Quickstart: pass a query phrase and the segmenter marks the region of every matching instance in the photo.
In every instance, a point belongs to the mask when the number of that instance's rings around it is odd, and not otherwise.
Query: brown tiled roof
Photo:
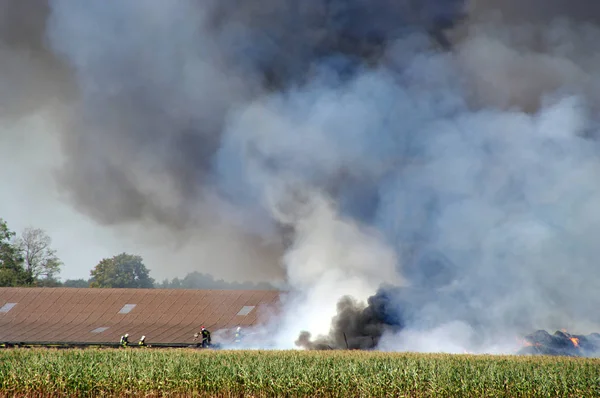
[[[42,341],[65,342],[117,342],[122,334],[129,333],[131,342],[146,334],[148,342],[161,343],[183,343],[192,341],[194,333],[203,325],[212,332],[233,327],[254,325],[261,321],[261,314],[265,307],[277,304],[280,293],[276,291],[238,290],[123,289],[70,288],[0,288],[0,342],[38,342]],[[119,313],[126,304],[136,304],[129,312]],[[246,306],[253,307],[247,315],[237,315]]]

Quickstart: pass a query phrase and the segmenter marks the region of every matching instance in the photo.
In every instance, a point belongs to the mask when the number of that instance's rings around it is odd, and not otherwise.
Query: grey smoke
[[[422,292],[408,299],[398,299],[393,314],[402,317],[408,312],[409,331],[444,331],[444,327],[470,332],[470,348],[481,349],[543,325],[587,330],[598,326],[594,286],[600,276],[594,259],[597,255],[592,236],[598,212],[593,205],[599,191],[593,186],[598,167],[596,140],[597,122],[592,115],[597,103],[593,88],[597,83],[594,35],[598,33],[594,26],[577,26],[559,21],[548,26],[525,26],[497,38],[480,29],[480,36],[462,42],[454,58],[438,55],[415,57],[407,68],[393,76],[400,82],[395,88],[388,69],[365,73],[350,84],[319,91],[312,87],[287,99],[288,108],[276,100],[271,110],[255,110],[262,117],[248,118],[242,124],[247,132],[252,121],[276,115],[276,132],[300,131],[309,133],[301,157],[295,158],[298,142],[276,136],[276,143],[290,143],[290,148],[272,144],[274,135],[262,128],[258,137],[276,160],[279,156],[288,167],[307,157],[306,165],[323,168],[307,176],[331,175],[331,165],[338,166],[347,146],[361,141],[355,137],[349,143],[333,137],[337,131],[369,133],[376,130],[390,152],[400,156],[391,171],[381,167],[381,174],[368,176],[381,181],[370,212],[363,207],[361,214],[375,214],[371,221],[381,228],[403,261],[403,271]],[[344,330],[352,340],[380,337],[381,318],[365,321],[364,315],[373,308],[357,305],[353,311],[344,303],[328,337],[311,342],[304,333],[298,343],[305,346],[344,347],[339,337]],[[388,160],[371,145],[351,170],[359,173],[371,162],[370,154],[383,163]],[[356,125],[356,109],[368,109],[358,119],[386,121],[388,130]],[[314,161],[335,142],[337,152],[325,162]],[[363,321],[377,331],[361,331],[349,325]],[[347,98],[362,98],[360,106],[348,107]],[[477,56],[483,51],[506,68]],[[291,114],[289,125],[280,123],[287,111]],[[497,90],[490,99],[476,94]],[[304,177],[305,166],[290,175]],[[475,70],[480,62],[492,69]],[[331,111],[331,107],[345,109],[347,113]],[[366,91],[358,82],[369,81]],[[392,134],[398,141],[385,141]],[[391,336],[386,346],[395,346]],[[389,115],[391,107],[399,119]]]
[[[182,0],[168,5],[159,1],[105,2],[82,6],[78,1],[54,0],[49,21],[48,35],[52,48],[72,69],[78,83],[80,102],[64,144],[72,165],[64,177],[78,205],[102,222],[117,223],[146,218],[177,227],[185,225],[193,212],[202,212],[197,204],[204,201],[214,184],[211,173],[214,155],[221,145],[221,136],[230,112],[274,90],[279,91],[311,79],[314,67],[320,63],[350,62],[351,57],[374,57],[386,42],[417,28],[433,29],[439,20],[452,20],[463,2],[424,2],[417,7],[409,2],[380,1],[377,7],[359,0],[351,2],[315,0],[299,5],[291,1],[244,2],[231,0],[222,2]],[[162,175],[169,184],[165,187],[157,187],[154,180]],[[90,189],[89,179],[94,179],[96,189]]]
[[[364,2],[318,1],[304,2],[301,6],[292,1],[246,2],[178,1],[172,4],[156,1],[94,3],[84,7],[77,1],[57,0],[50,2],[47,37],[50,48],[72,71],[78,90],[62,140],[68,162],[60,179],[76,207],[107,226],[142,222],[165,226],[169,234],[184,246],[211,239],[212,254],[208,255],[208,261],[253,277],[256,269],[263,276],[273,277],[281,274],[279,259],[288,240],[289,230],[278,222],[271,222],[269,212],[257,209],[254,201],[242,202],[241,185],[233,191],[222,190],[223,181],[213,173],[222,141],[222,135],[233,111],[269,94],[311,81],[321,68],[319,64],[344,64],[351,70],[362,59],[376,61],[387,41],[411,31],[439,31],[438,25],[450,26],[454,13],[460,13],[461,2],[419,4],[383,1],[378,8]],[[222,252],[240,253],[233,259],[222,259]],[[206,248],[197,254],[206,256]]]
[[[5,0],[0,3],[0,117],[14,119],[34,112],[44,105],[58,97],[64,97],[70,89],[68,73],[62,64],[53,53],[45,48],[45,35],[46,23],[49,11],[49,6],[45,0],[33,0],[25,2],[13,0]]]
[[[45,33],[51,57],[70,73],[68,83],[59,85],[64,110],[61,138],[67,161],[60,180],[75,206],[101,223],[163,226],[174,241],[203,244],[215,254],[198,259],[245,274],[284,274],[293,291],[277,339],[279,346],[295,342],[301,329],[326,345],[340,346],[340,330],[356,348],[380,343],[388,349],[404,348],[403,333],[455,336],[464,324],[482,347],[513,332],[595,326],[598,322],[596,244],[599,159],[597,153],[597,27],[592,6],[582,2],[542,4],[537,1],[507,3],[499,20],[489,20],[485,12],[496,8],[492,0],[471,3],[471,20],[463,21],[465,5],[462,1],[348,1],[173,1],[87,2],[52,0]],[[452,52],[439,49],[442,28],[454,28]],[[385,294],[389,303],[383,315],[365,302],[374,293],[372,303]],[[332,333],[327,337],[338,299],[347,295]],[[384,281],[395,286],[375,292]]]
[[[600,4],[592,0],[574,0],[570,1],[560,0],[528,0],[524,1],[514,0],[470,0],[468,8],[468,12],[471,18],[493,14],[502,17],[507,23],[528,24],[535,24],[541,26],[542,24],[551,23],[559,19],[563,19],[578,23],[596,23],[600,22]]]

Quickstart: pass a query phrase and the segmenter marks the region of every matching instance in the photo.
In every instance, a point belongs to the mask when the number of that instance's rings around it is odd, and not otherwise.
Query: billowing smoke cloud
[[[438,39],[460,11],[461,2],[448,3],[439,8],[427,3],[417,6],[401,2],[382,2],[382,7],[375,8],[358,1],[353,3],[313,1],[299,6],[291,1],[249,5],[239,2],[182,1],[167,5],[161,2],[105,3],[87,7],[71,1],[52,1],[47,33],[51,49],[72,69],[78,88],[78,98],[62,138],[67,158],[62,180],[76,206],[104,224],[150,223],[168,227],[168,232],[181,242],[210,241],[197,254],[218,265],[218,272],[228,268],[239,277],[280,275],[279,261],[288,232],[272,220],[268,210],[261,212],[252,200],[243,204],[237,191],[221,190],[223,182],[213,174],[222,135],[232,111],[268,94],[311,81],[324,65],[332,64],[336,73],[345,68],[348,74],[364,60],[374,60],[380,55],[387,41],[411,31],[432,31]],[[235,259],[223,259],[222,252],[240,253]]]
[[[51,56],[68,74],[68,94],[61,94],[63,127],[60,136],[67,162],[60,180],[75,207],[105,225],[136,225],[168,232],[169,242],[201,246],[195,258],[237,275],[284,275],[290,290],[273,340],[277,347],[292,347],[295,342],[309,348],[364,348],[436,350],[492,350],[511,333],[543,328],[593,327],[600,321],[593,311],[599,304],[595,291],[600,274],[595,266],[598,190],[593,186],[600,173],[597,147],[597,93],[596,20],[585,13],[588,25],[568,22],[581,8],[556,2],[538,15],[539,1],[506,5],[504,17],[490,22],[484,14],[494,2],[432,1],[269,1],[103,1],[51,0],[44,30]],[[552,20],[552,6],[567,22]],[[468,9],[473,19],[458,27]],[[518,18],[532,14],[525,24],[514,24]],[[457,27],[449,37],[444,30]]]
[[[310,342],[304,334],[297,344],[313,348],[357,346],[403,349],[459,351],[470,350],[505,351],[507,336],[542,326],[552,328],[566,327],[587,330],[597,326],[599,319],[588,304],[596,299],[588,277],[597,282],[599,272],[592,259],[598,254],[590,238],[598,213],[593,204],[598,193],[591,182],[598,171],[596,140],[597,122],[592,115],[596,107],[597,61],[589,55],[596,26],[576,26],[560,21],[546,27],[527,25],[505,30],[507,25],[472,26],[473,31],[457,48],[454,56],[416,57],[398,77],[402,84],[395,91],[397,104],[422,107],[398,112],[404,119],[396,124],[399,137],[404,126],[411,128],[411,149],[406,162],[383,180],[375,220],[404,261],[403,268],[413,283],[412,289],[384,289],[369,299],[368,306],[344,301],[329,335]],[[390,299],[396,303],[382,312],[379,302]],[[392,316],[399,321],[386,320]]]
[[[215,263],[215,272],[221,276],[270,279],[281,276],[280,258],[289,232],[269,220],[270,214],[257,210],[253,203],[239,203],[236,191],[224,200],[220,181],[213,176],[215,154],[221,146],[221,137],[231,112],[268,93],[308,81],[322,63],[352,63],[351,58],[368,59],[378,56],[385,42],[407,30],[426,29],[441,37],[440,29],[450,25],[461,1],[437,7],[426,2],[417,7],[405,2],[382,2],[381,7],[372,7],[363,2],[338,2],[313,1],[303,3],[271,1],[252,4],[246,2],[178,1],[172,4],[161,2],[105,2],[83,7],[76,1],[57,0],[49,2],[50,13],[46,23],[46,43],[72,72],[72,80],[77,86],[77,97],[69,108],[70,113],[61,138],[67,163],[60,179],[74,205],[104,225],[143,225],[144,231],[157,231],[151,242],[175,241],[178,249],[192,253],[191,260]]]
[[[53,0],[48,32],[52,48],[72,67],[78,83],[80,99],[70,134],[65,136],[65,144],[71,165],[65,179],[79,205],[103,223],[122,223],[130,220],[149,219],[179,227],[198,221],[194,216],[204,218],[215,212],[212,204],[205,210],[197,204],[206,201],[214,184],[211,172],[215,153],[221,145],[221,136],[231,111],[268,92],[281,90],[310,79],[321,64],[344,63],[351,68],[351,57],[375,57],[383,44],[414,25],[434,29],[439,20],[451,20],[461,3],[434,7],[438,2],[425,2],[417,9],[408,3],[382,1],[381,7],[374,7],[360,1],[349,2],[315,0],[299,6],[293,2],[271,1],[249,4],[242,2],[181,1],[167,5],[162,2],[112,2],[83,7],[75,0]],[[94,179],[97,189],[90,189],[89,179]]]
[[[9,118],[13,121],[17,118],[36,112],[39,108],[52,103],[54,98],[66,96],[70,88],[66,69],[51,52],[46,50],[44,40],[47,18],[49,10],[48,4],[42,0],[33,0],[26,3],[13,0],[0,2],[0,116],[3,122]]]

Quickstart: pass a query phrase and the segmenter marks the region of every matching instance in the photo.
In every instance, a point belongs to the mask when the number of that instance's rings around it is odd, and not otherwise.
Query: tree
[[[181,283],[180,279],[176,277],[171,281],[170,282],[168,278],[166,278],[159,284],[158,282],[155,286],[156,288],[167,289],[180,289],[181,287]]]
[[[25,284],[29,281],[23,267],[23,258],[18,248],[13,242],[13,240],[15,233],[9,229],[5,221],[0,218],[0,286],[4,287],[17,286]]]
[[[35,286],[38,287],[62,287],[63,283],[59,280],[52,277],[49,278],[39,279],[35,281]]]
[[[149,276],[149,270],[144,266],[142,257],[123,253],[108,259],[102,259],[98,265],[91,271],[91,282],[90,287],[99,288],[150,288],[154,287],[154,279]]]
[[[157,284],[157,287],[168,289],[211,289],[234,290],[271,290],[275,287],[266,282],[253,283],[251,282],[227,282],[222,279],[217,280],[211,275],[195,271],[187,274],[183,279],[175,278],[170,282],[166,278],[161,284]]]
[[[62,285],[63,287],[80,288],[89,288],[90,286],[90,281],[83,279],[77,279],[73,280],[71,279],[67,279]]]
[[[42,229],[32,228],[30,227],[25,229],[20,237],[16,240],[16,245],[23,258],[25,271],[30,282],[34,282],[43,278],[47,280],[53,280],[55,275],[59,274],[62,263],[56,255],[56,251],[50,247],[52,242],[51,238]]]

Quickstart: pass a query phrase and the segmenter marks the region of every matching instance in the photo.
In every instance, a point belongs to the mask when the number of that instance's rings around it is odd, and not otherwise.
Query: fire
[[[574,335],[563,329],[551,334],[544,330],[539,330],[522,338],[517,340],[521,345],[521,349],[517,350],[518,353],[529,355],[557,355],[580,356],[587,356],[591,353],[596,357],[600,351],[600,337],[598,333],[594,333],[587,335]]]
[[[530,342],[526,340],[522,339],[523,340],[519,340],[520,345],[523,346],[532,346],[534,345]]]
[[[537,346],[541,346],[541,344],[536,342],[537,343],[533,343],[525,339],[517,338],[517,340],[518,344],[522,347]]]
[[[579,338],[573,336],[569,333],[568,333],[566,329],[561,329],[561,331],[567,335],[572,343],[575,347],[579,347]]]

